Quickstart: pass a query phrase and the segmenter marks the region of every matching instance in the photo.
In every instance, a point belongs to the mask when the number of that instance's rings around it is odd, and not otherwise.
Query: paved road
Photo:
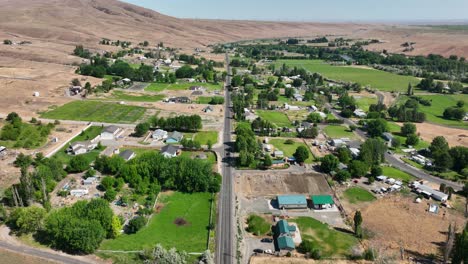
[[[235,234],[235,227],[236,223],[234,219],[234,209],[233,178],[232,169],[226,154],[229,150],[231,141],[231,130],[232,130],[230,105],[231,103],[230,93],[227,88],[230,86],[230,78],[229,74],[226,78],[225,93],[225,111],[223,139],[224,144],[219,153],[222,160],[222,172],[223,178],[218,207],[218,211],[219,215],[218,222],[216,250],[216,263],[225,264],[233,264],[236,258],[234,246]],[[230,73],[229,60],[228,56],[226,55],[227,72]]]
[[[26,246],[21,246],[13,245],[3,241],[0,241],[0,246],[1,248],[21,254],[24,254],[49,260],[50,261],[54,261],[58,263],[77,264],[85,264],[96,263],[91,261],[84,261],[63,255],[52,253]]]
[[[439,184],[443,183],[457,191],[461,190],[463,187],[461,184],[433,176],[427,173],[404,162],[398,158],[391,154],[385,152],[385,157],[386,161],[394,167],[400,170],[410,174],[420,179],[425,180]],[[349,126],[352,125],[358,126],[352,120],[345,118],[341,117],[337,111],[332,108],[330,104],[325,105],[332,113],[336,118],[343,120],[345,124]],[[356,129],[355,131],[358,135],[364,139],[368,138],[367,134],[361,129]]]

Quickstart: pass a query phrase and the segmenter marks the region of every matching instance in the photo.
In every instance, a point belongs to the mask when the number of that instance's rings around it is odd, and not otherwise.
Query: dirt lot
[[[0,249],[0,263],[5,263],[26,264],[35,264],[39,263],[48,264],[56,264],[59,262],[55,262],[47,260],[40,258],[30,256],[16,253],[6,250]]]
[[[331,192],[324,177],[319,174],[307,173],[275,172],[249,172],[248,173],[244,172],[240,172],[241,176],[238,175],[236,181],[236,191],[237,193],[241,192],[246,198],[265,196],[274,196],[280,194],[322,194]]]
[[[408,254],[415,253],[416,255],[421,254],[439,253],[439,247],[446,239],[446,232],[450,223],[456,223],[459,229],[463,226],[464,218],[453,211],[449,211],[444,208],[440,209],[439,214],[435,214],[427,212],[428,206],[428,199],[419,204],[413,202],[414,197],[405,197],[399,196],[389,196],[378,200],[370,205],[362,211],[363,217],[363,227],[371,231],[373,235],[369,242],[372,246],[389,253],[391,252],[398,253],[400,242]],[[446,214],[444,218],[444,211]]]
[[[427,123],[416,123],[417,131],[424,140],[430,142],[437,136],[443,135],[447,141],[450,146],[463,146],[468,147],[468,131],[463,129],[451,128],[441,126]]]

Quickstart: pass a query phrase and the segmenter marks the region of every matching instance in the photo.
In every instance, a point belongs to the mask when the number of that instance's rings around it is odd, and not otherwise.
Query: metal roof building
[[[307,200],[305,195],[281,195],[277,196],[278,205],[280,209],[306,209],[307,207]]]

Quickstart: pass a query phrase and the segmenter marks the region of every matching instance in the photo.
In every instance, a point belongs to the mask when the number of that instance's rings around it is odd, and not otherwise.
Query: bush
[[[78,155],[71,158],[71,159],[68,166],[67,167],[67,171],[71,173],[77,173],[86,171],[89,167],[89,163],[87,159],[83,156],[82,155]]]
[[[287,139],[284,143],[284,144],[289,145],[293,145],[295,142],[291,139]]]
[[[131,234],[133,234],[137,232],[146,225],[146,218],[142,216],[138,216],[129,221],[129,225],[128,223],[126,230],[126,233]]]

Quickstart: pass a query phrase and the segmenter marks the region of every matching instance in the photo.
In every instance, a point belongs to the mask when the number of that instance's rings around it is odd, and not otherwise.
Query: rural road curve
[[[417,168],[411,166],[389,153],[385,153],[385,158],[387,162],[396,168],[400,170],[410,174],[420,179],[432,182],[439,184],[443,183],[457,191],[461,190],[463,186],[461,184],[451,181],[439,178],[431,175]],[[349,119],[341,117],[337,111],[332,108],[330,104],[325,105],[335,117],[341,120],[343,120],[346,125],[350,126],[352,125],[357,126],[356,123]],[[355,131],[358,135],[364,139],[368,138],[367,134],[362,130],[358,128]]]

